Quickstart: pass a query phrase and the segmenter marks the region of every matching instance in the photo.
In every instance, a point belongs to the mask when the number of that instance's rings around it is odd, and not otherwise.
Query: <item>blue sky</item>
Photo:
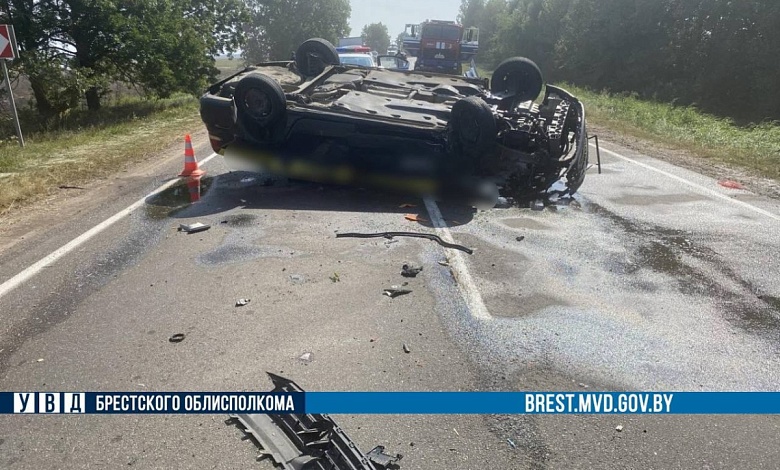
[[[350,20],[351,32],[350,36],[358,36],[366,24],[381,22],[388,26],[389,33],[393,39],[403,31],[406,23],[420,23],[427,19],[456,20],[461,1],[457,0],[351,0],[352,13]]]

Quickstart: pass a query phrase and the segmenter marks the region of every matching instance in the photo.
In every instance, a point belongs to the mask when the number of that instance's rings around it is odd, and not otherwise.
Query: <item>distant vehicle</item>
[[[409,62],[401,56],[397,55],[387,55],[383,56],[378,56],[377,63],[379,68],[394,70],[407,71],[409,70]]]
[[[372,55],[368,53],[345,53],[343,54],[339,54],[339,58],[340,64],[345,65],[354,65],[364,67],[376,67],[377,65]]]
[[[453,21],[431,20],[420,24],[407,24],[403,40],[403,48],[418,59],[415,63],[415,70],[419,71],[455,74],[462,74],[462,63],[472,61],[478,51],[478,45],[479,29],[473,27],[464,29],[461,25]]]
[[[347,46],[340,46],[336,48],[336,51],[341,54],[342,53],[371,53],[371,48],[366,46],[360,45],[349,45]]]
[[[399,51],[399,49],[397,45],[394,44],[389,46],[386,52],[386,55],[394,55],[398,53]]]
[[[363,44],[363,38],[361,37],[349,37],[347,38],[340,38],[338,42],[338,47],[351,46],[362,46]]]

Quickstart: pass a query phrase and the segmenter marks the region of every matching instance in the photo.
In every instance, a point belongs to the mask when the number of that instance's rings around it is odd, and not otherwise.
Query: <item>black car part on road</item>
[[[364,454],[329,416],[322,414],[239,414],[230,416],[229,424],[238,424],[246,434],[262,448],[259,458],[269,456],[279,465],[286,470],[384,470],[399,469],[398,462],[403,456],[386,454],[384,446],[378,446]],[[299,386],[290,380],[271,373],[267,373],[276,387],[271,392],[304,392]]]

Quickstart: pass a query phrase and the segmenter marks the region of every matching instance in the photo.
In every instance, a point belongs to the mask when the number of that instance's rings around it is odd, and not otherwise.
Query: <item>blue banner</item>
[[[0,413],[26,414],[30,413],[45,414],[181,414],[185,413],[204,414],[234,414],[249,413],[278,414],[303,413],[305,409],[305,393],[282,393],[260,392],[255,393],[219,392],[21,392],[0,392]]]
[[[0,414],[43,414],[179,414],[183,413],[204,414],[218,413],[223,414],[263,413],[268,414],[390,414],[780,414],[780,392],[305,392],[301,393],[241,392],[0,392]]]

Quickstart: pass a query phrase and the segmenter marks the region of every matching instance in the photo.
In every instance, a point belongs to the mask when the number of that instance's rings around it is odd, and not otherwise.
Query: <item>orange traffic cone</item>
[[[188,133],[185,137],[185,161],[184,170],[178,175],[183,177],[190,176],[200,176],[206,173],[202,170],[201,170],[195,157],[190,135]]]
[[[186,184],[188,188],[191,203],[199,202],[201,195],[201,176],[188,177]]]

